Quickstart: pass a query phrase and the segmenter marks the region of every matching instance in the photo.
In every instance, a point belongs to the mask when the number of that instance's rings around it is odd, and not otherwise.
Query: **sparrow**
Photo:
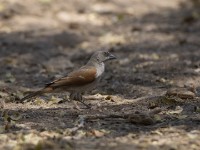
[[[105,70],[105,62],[109,60],[116,59],[116,57],[109,52],[107,51],[96,51],[85,65],[78,69],[74,71],[73,71],[66,76],[55,80],[51,82],[46,84],[43,89],[40,90],[32,93],[28,95],[21,99],[22,103],[25,100],[29,100],[34,97],[42,95],[46,93],[56,93],[68,91],[71,94],[69,96],[70,100],[78,101],[85,105],[85,106],[89,107],[84,101],[82,96],[84,92],[87,92],[92,90],[96,87],[102,76]]]

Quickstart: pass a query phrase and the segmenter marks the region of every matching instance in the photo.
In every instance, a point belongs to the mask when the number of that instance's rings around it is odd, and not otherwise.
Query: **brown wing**
[[[94,81],[96,76],[96,68],[94,67],[83,67],[78,70],[74,71],[69,74],[68,75],[68,76],[58,79],[48,84],[47,85],[48,88],[49,86],[55,88],[65,86],[79,86],[83,85],[88,84]]]

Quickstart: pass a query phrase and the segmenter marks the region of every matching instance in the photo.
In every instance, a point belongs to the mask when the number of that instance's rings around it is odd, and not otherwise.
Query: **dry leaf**
[[[90,132],[90,133],[96,137],[101,137],[105,135],[105,133],[101,131],[97,130],[96,131],[95,129]]]
[[[14,114],[10,116],[11,120],[16,121],[20,120],[22,117],[23,116],[19,113],[18,112],[14,113]]]
[[[33,103],[33,104],[37,105],[41,105],[46,103],[45,102],[44,100],[40,98],[36,98]]]
[[[184,119],[188,117],[187,115],[179,115],[175,117],[179,119]]]
[[[8,82],[12,83],[16,81],[15,77],[10,73],[7,73],[5,76],[7,82]]]
[[[178,97],[182,99],[193,99],[195,97],[195,93],[192,92],[185,88],[171,88],[173,89],[169,89],[166,93],[166,96],[170,96],[168,97],[173,96],[174,96]]]
[[[48,101],[48,105],[58,104],[61,100],[62,102],[62,100],[63,99],[52,96],[50,100]]]
[[[183,108],[179,106],[178,105],[174,111],[171,111],[168,113],[173,114],[180,114],[183,110]]]
[[[156,114],[155,116],[154,114],[154,120],[157,122],[162,122],[162,120],[161,116]]]
[[[167,105],[171,105],[176,104],[179,100],[175,97],[169,97],[165,96],[160,100],[161,104]]]
[[[153,117],[154,116],[151,116],[145,113],[136,113],[134,114],[129,116],[128,119],[130,122],[142,125],[151,125],[155,123],[155,121]]]

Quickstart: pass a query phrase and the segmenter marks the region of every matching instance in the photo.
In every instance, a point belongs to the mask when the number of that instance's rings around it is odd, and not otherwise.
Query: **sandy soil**
[[[59,149],[79,149],[83,150],[98,149],[132,150],[139,149],[156,150],[160,149],[167,150],[185,149],[196,150],[200,149],[200,100],[199,96],[200,66],[200,16],[198,10],[199,4],[194,5],[184,0],[170,0],[166,1],[156,0],[83,0],[19,0],[0,0],[0,95],[2,116],[0,122],[0,149],[28,150]],[[106,72],[98,88],[85,95],[86,101],[92,105],[92,109],[85,109],[80,103],[81,110],[75,110],[72,102],[60,102],[68,93],[48,95],[34,99],[30,102],[21,103],[19,100],[28,92],[41,88],[45,83],[62,76],[84,64],[94,51],[107,48],[119,58],[106,64]],[[175,94],[171,94],[169,90],[175,90]],[[169,96],[164,95],[168,90]]]

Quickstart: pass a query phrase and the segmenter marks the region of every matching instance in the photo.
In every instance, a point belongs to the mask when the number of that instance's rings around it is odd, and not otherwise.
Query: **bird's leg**
[[[74,100],[76,99],[76,94],[74,93],[70,93],[70,97],[69,95],[70,99],[70,101],[71,99],[74,105],[74,109],[75,108],[78,110],[82,110],[80,108]]]
[[[90,105],[89,105],[84,102],[84,98],[83,98],[81,93],[77,94],[78,98],[77,96],[77,101],[79,101],[80,102],[88,108],[91,108]]]
[[[83,98],[81,94],[82,93],[71,93],[70,95],[70,99],[75,100],[73,101],[77,101],[81,103],[87,107],[87,108],[91,108],[90,107],[88,104],[84,103]],[[77,109],[80,109],[77,105],[78,104],[74,103]],[[78,107],[79,108],[77,108],[77,107]]]

